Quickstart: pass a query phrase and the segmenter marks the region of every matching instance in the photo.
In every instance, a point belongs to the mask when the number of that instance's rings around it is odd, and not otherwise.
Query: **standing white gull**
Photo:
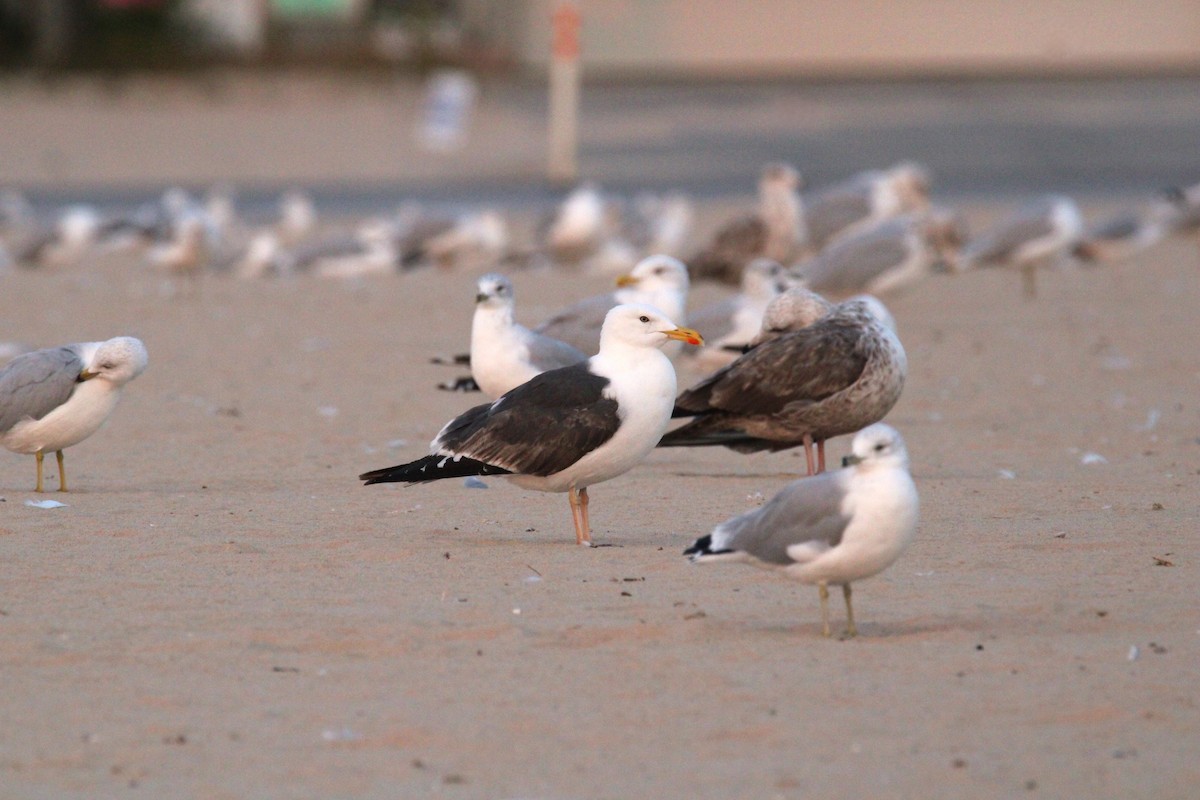
[[[558,312],[535,328],[535,332],[564,342],[586,353],[595,353],[599,343],[601,327],[609,310],[620,304],[640,303],[655,307],[669,319],[683,321],[685,312],[687,295],[690,285],[687,267],[677,259],[663,255],[654,255],[640,261],[631,272],[618,278],[616,290],[580,301]]]
[[[957,267],[961,271],[973,267],[1006,266],[1018,269],[1022,272],[1024,293],[1029,298],[1036,297],[1036,271],[1039,267],[1053,265],[1071,252],[1083,232],[1083,221],[1078,206],[1067,196],[1049,195],[1026,204],[988,230],[968,241],[961,254]]]
[[[899,433],[886,424],[875,424],[857,433],[852,443],[852,453],[843,460],[843,469],[792,482],[760,508],[729,519],[683,552],[695,562],[737,561],[771,569],[806,584],[818,585],[824,635],[829,637],[828,585],[842,585],[847,612],[846,636],[857,635],[851,600],[851,583],[876,575],[895,562],[910,544],[916,532],[919,515],[919,496],[909,473],[906,447]]]
[[[37,464],[36,492],[43,492],[43,457],[45,452],[56,451],[59,470],[60,491],[67,491],[62,451],[92,435],[110,415],[118,402],[123,386],[144,371],[148,362],[146,349],[140,340],[130,337],[118,337],[104,342],[82,343],[35,351],[16,357],[0,371],[0,444],[13,452],[35,455]]]
[[[792,166],[785,164],[769,164],[763,169],[759,182],[759,208],[755,214],[733,220],[721,227],[707,246],[689,259],[688,264],[696,280],[709,279],[735,285],[739,283],[742,271],[755,258],[764,257],[786,264],[791,262],[807,238],[806,215],[799,191],[802,182],[799,174]]]
[[[669,422],[676,385],[674,367],[659,349],[670,340],[703,343],[697,332],[678,327],[656,309],[643,305],[620,305],[609,312],[604,325],[599,353],[584,362],[540,374],[491,403],[474,407],[445,425],[431,443],[431,454],[410,463],[360,474],[365,483],[400,482],[413,483],[476,475],[506,474],[519,486],[540,491],[568,493],[578,544],[591,544],[587,487],[618,476],[636,466],[655,446]]]
[[[512,281],[504,275],[489,273],[479,278],[477,285],[476,306],[472,322],[470,356],[472,377],[483,392],[494,399],[531,379],[540,373],[585,361],[588,357],[585,353],[560,341],[533,332],[514,321],[514,291]]]
[[[664,436],[660,446],[724,446],[739,452],[778,451],[803,444],[810,475],[824,470],[824,441],[835,436],[852,433],[881,420],[898,401],[908,372],[905,352],[898,338],[874,313],[871,305],[858,299],[840,303],[817,322],[763,342],[679,396],[673,416],[694,419]],[[814,470],[811,445],[817,443],[818,463]]]

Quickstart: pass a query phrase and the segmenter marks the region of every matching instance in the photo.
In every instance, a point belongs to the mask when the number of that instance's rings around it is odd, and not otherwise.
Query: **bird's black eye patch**
[[[882,452],[886,447],[886,443],[879,443],[875,445],[874,450],[877,452]]]
[[[650,320],[648,316],[643,315],[639,317],[639,321],[643,323],[648,323]]]

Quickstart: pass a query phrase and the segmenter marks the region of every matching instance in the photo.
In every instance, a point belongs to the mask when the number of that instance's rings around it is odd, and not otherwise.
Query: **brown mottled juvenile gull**
[[[124,385],[144,371],[149,360],[142,341],[131,337],[118,337],[104,342],[81,343],[31,352],[16,357],[0,371],[0,444],[13,452],[35,455],[37,466],[36,492],[43,492],[43,457],[45,452],[54,451],[58,460],[60,491],[67,491],[62,450],[82,441],[96,432],[115,408]]]
[[[756,258],[767,258],[786,264],[791,262],[806,240],[805,214],[799,190],[801,183],[800,175],[792,166],[785,164],[769,164],[763,169],[759,184],[759,208],[755,214],[730,221],[718,230],[710,244],[689,259],[688,265],[695,280],[709,279],[737,286],[744,268]]]
[[[846,637],[857,635],[851,599],[851,583],[880,573],[899,558],[915,536],[919,515],[919,497],[908,468],[908,454],[899,432],[880,422],[857,433],[842,469],[798,480],[788,485],[763,506],[727,520],[683,551],[696,563],[736,561],[774,570],[805,584],[816,584],[819,591],[824,636],[829,636],[828,585],[842,585],[847,613]]]
[[[617,306],[607,313],[598,354],[579,364],[542,373],[490,403],[474,407],[445,425],[431,443],[431,454],[410,463],[364,473],[359,478],[369,484],[387,482],[415,483],[477,475],[507,475],[522,488],[551,492],[567,492],[578,544],[591,544],[587,487],[623,474],[641,462],[655,446],[669,422],[676,385],[674,368],[660,348],[670,340],[702,344],[697,332],[678,327],[655,308],[637,304]]]
[[[1019,269],[1022,273],[1025,296],[1036,297],[1036,271],[1039,267],[1053,265],[1072,251],[1083,232],[1082,216],[1076,203],[1066,196],[1049,195],[1026,204],[991,228],[970,239],[962,251],[956,269],[964,270],[976,267],[1003,266]]]
[[[930,182],[928,171],[923,167],[911,162],[903,162],[885,170],[871,170],[859,173],[805,198],[805,222],[807,227],[809,248],[817,253],[837,238],[866,228],[897,215],[922,210],[928,206]]]
[[[470,358],[472,376],[482,391],[494,399],[545,371],[575,364],[588,359],[585,353],[558,340],[532,332],[514,320],[514,291],[512,282],[508,277],[490,272],[477,280],[476,306],[472,324]]]
[[[906,354],[897,336],[878,319],[867,302],[848,299],[814,323],[765,341],[677,397],[674,417],[693,417],[687,424],[664,435],[660,446],[724,446],[739,452],[776,451],[803,445],[810,474],[824,470],[824,440],[855,432],[884,418],[901,395],[907,372]],[[814,469],[811,446],[818,445],[818,463]]]
[[[655,255],[643,259],[627,274],[617,278],[617,287],[614,291],[582,300],[556,313],[535,328],[535,332],[564,342],[586,353],[595,353],[599,344],[601,328],[610,309],[620,304],[641,303],[655,307],[670,319],[683,321],[685,313],[687,296],[690,284],[687,267],[677,259],[663,255]]]

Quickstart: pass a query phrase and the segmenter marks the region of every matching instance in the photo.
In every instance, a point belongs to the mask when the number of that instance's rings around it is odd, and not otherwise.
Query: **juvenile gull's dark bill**
[[[18,356],[0,371],[0,443],[12,452],[35,455],[37,467],[36,492],[43,492],[43,457],[46,452],[55,451],[59,469],[59,491],[67,491],[62,450],[86,439],[98,430],[117,405],[123,386],[143,372],[148,363],[148,355],[142,341],[131,337],[117,337],[104,342],[82,343],[35,351]]]
[[[623,474],[641,462],[658,442],[670,419],[676,388],[675,369],[660,348],[672,339],[698,345],[703,341],[695,331],[679,327],[655,308],[643,305],[620,305],[609,311],[603,326],[598,354],[579,364],[543,372],[489,404],[474,407],[445,425],[432,442],[430,455],[409,463],[365,473],[358,476],[368,484],[388,482],[416,483],[472,475],[507,475],[519,486],[540,491],[567,492],[578,544],[591,544],[587,487]]]
[[[907,451],[899,432],[880,422],[861,431],[854,437],[845,468],[792,482],[760,508],[729,519],[683,551],[694,562],[737,561],[779,571],[786,576],[819,587],[824,635],[829,637],[828,585],[842,585],[847,611],[846,636],[857,635],[851,600],[851,583],[876,575],[895,562],[910,544],[916,532],[919,513],[918,493],[909,473]]]

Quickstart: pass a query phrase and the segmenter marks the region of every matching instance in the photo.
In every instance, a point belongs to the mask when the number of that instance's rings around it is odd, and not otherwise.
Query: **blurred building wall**
[[[590,75],[642,73],[705,75],[746,75],[938,73],[1135,71],[1200,67],[1200,2],[1194,0],[723,0],[579,0],[583,20],[582,60]],[[549,58],[549,17],[558,0],[512,0],[521,12],[510,14],[505,28],[489,31],[511,49],[520,63],[539,67]],[[460,0],[461,8],[486,7],[489,0]]]

